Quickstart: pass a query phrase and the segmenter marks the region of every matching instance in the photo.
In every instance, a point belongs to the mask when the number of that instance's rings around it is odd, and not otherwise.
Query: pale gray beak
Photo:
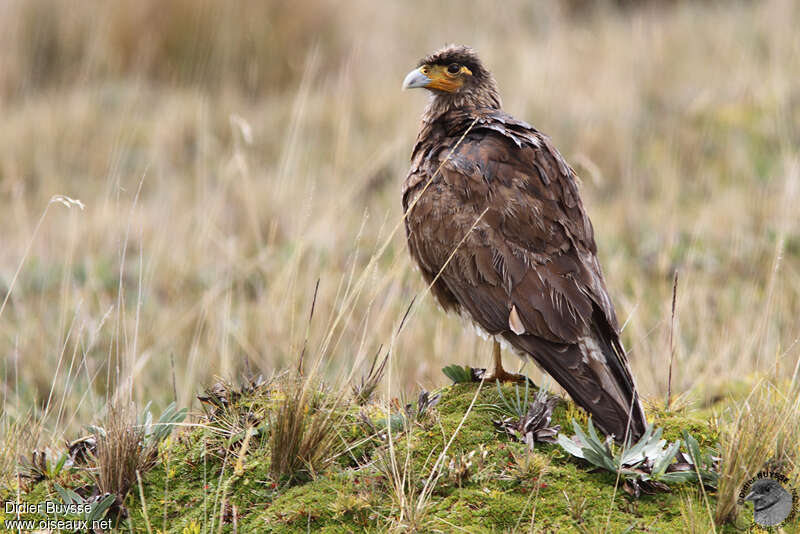
[[[415,69],[408,73],[408,74],[405,78],[402,85],[403,90],[407,89],[420,88],[425,87],[432,82],[432,79],[422,73],[420,69]]]

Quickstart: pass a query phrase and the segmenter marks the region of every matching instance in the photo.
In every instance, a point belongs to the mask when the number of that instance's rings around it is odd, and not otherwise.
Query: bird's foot
[[[525,375],[510,373],[501,368],[500,370],[496,369],[489,373],[486,369],[474,369],[473,380],[478,382],[483,381],[487,383],[492,383],[498,380],[501,382],[506,382],[525,383],[526,381],[535,386],[532,380]]]

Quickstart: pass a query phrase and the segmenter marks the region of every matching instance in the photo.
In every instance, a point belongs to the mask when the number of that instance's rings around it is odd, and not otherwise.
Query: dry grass
[[[98,489],[104,494],[108,493],[116,497],[116,505],[121,506],[129,492],[137,482],[137,477],[153,466],[156,456],[157,442],[152,443],[146,442],[144,429],[137,424],[136,413],[132,406],[115,405],[109,409],[107,423],[103,429],[95,434],[96,450],[92,459],[94,469],[92,472]]]
[[[644,396],[665,398],[673,334],[672,390],[708,403],[758,376],[790,376],[797,363],[800,307],[800,130],[798,5],[787,0],[663,5],[620,11],[605,6],[573,18],[551,3],[506,2],[503,10],[478,0],[450,9],[442,4],[329,3],[196,2],[82,2],[13,0],[0,6],[0,209],[0,296],[9,300],[0,314],[2,441],[8,446],[19,423],[31,412],[45,442],[78,434],[81,425],[101,418],[114,396],[164,405],[173,400],[172,359],[179,406],[190,406],[201,383],[238,374],[246,359],[265,374],[289,367],[303,347],[324,376],[358,375],[381,345],[393,344],[382,391],[409,393],[442,385],[441,366],[454,363],[485,367],[491,347],[424,299],[395,340],[396,325],[424,284],[410,265],[402,233],[399,189],[425,97],[398,91],[401,79],[420,57],[449,40],[474,44],[497,76],[507,110],[546,131],[583,178],[582,194],[595,226],[601,259]],[[36,230],[42,212],[57,193],[83,201],[85,210],[50,207]],[[676,269],[681,273],[674,332],[670,326],[671,280]],[[315,322],[305,321],[319,279]]]
[[[354,399],[358,404],[363,405],[367,404],[370,400],[383,379],[386,364],[390,355],[389,351],[382,359],[379,365],[378,360],[380,356],[380,346],[378,352],[374,355],[368,371],[362,375],[361,379],[350,386],[353,393]]]
[[[30,424],[30,420],[12,421],[8,418],[3,418],[0,423],[3,439],[3,447],[0,453],[0,488],[12,488],[19,487],[20,477],[25,471],[25,464],[20,460],[23,456],[32,458],[38,444],[38,437],[31,433],[39,428],[35,425]]]
[[[800,441],[800,397],[795,390],[781,391],[768,383],[756,388],[744,402],[735,406],[730,422],[724,426],[720,441],[722,463],[714,519],[718,525],[735,518],[738,511],[737,501],[739,492],[745,483],[766,468],[782,473],[795,482],[800,476],[800,451],[797,446]]]
[[[523,451],[516,452],[511,449],[510,453],[513,459],[510,468],[510,475],[514,477],[522,483],[538,483],[549,471],[549,457],[527,449]]]
[[[431,521],[428,515],[427,501],[423,495],[423,486],[426,474],[415,469],[412,463],[412,450],[409,433],[405,433],[406,439],[403,455],[398,455],[394,442],[390,442],[389,446],[377,449],[376,460],[376,466],[383,477],[387,482],[389,487],[388,491],[393,500],[393,513],[387,520],[391,532],[425,532],[430,526]],[[441,473],[432,469],[430,474],[438,479]],[[432,459],[427,458],[423,467],[430,468]]]
[[[315,476],[331,462],[343,448],[343,441],[338,432],[341,423],[344,404],[342,397],[316,391],[313,377],[303,378],[293,377],[288,379],[283,392],[284,398],[278,401],[277,407],[270,414],[269,434],[270,466],[270,473],[274,480],[289,483]]]
[[[684,524],[684,528],[683,532],[686,534],[707,534],[710,532],[715,532],[716,528],[706,509],[697,503],[702,501],[703,499],[699,491],[684,493],[682,500],[683,506],[680,511]]]

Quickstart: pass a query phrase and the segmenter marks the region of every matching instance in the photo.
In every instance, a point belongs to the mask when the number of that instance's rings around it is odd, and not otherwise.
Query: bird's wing
[[[574,174],[545,136],[505,115],[501,120],[486,118],[459,142],[455,137],[417,165],[419,173],[434,178],[421,196],[422,185],[411,189],[403,200],[407,207],[419,197],[406,219],[410,251],[429,281],[436,279],[433,292],[446,307],[460,308],[489,333],[503,335],[519,350],[531,356],[563,386],[579,404],[595,415],[595,421],[607,432],[622,437],[627,419],[620,421],[633,404],[634,435],[644,430],[644,421],[626,356],[619,341],[617,322],[598,261],[591,223],[583,210]]]

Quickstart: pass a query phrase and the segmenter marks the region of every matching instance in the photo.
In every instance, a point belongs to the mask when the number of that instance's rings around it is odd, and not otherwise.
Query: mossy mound
[[[403,410],[395,403],[390,446],[385,408],[376,405],[342,408],[337,428],[345,445],[322,472],[276,481],[270,471],[270,441],[266,424],[248,438],[221,436],[213,418],[205,424],[178,433],[161,445],[157,465],[143,477],[141,489],[133,487],[124,504],[130,516],[120,530],[139,532],[171,532],[185,534],[208,532],[298,533],[383,532],[395,527],[426,532],[528,532],[533,522],[535,532],[638,532],[671,533],[688,531],[688,524],[710,524],[707,510],[715,505],[713,492],[704,497],[696,483],[672,486],[670,491],[632,498],[620,488],[613,473],[600,471],[568,454],[556,444],[538,444],[532,453],[527,446],[496,430],[493,422],[503,401],[496,386],[460,384],[441,389],[439,403],[418,417],[399,417]],[[687,427],[704,447],[716,442],[716,429],[692,414],[654,413],[656,425],[666,428],[664,437],[674,441]],[[251,398],[241,396],[224,413],[256,414],[269,410],[277,391],[268,388]],[[567,400],[556,405],[552,421],[571,435],[571,421],[583,413]],[[27,487],[27,501],[39,500],[52,493],[49,480]],[[446,459],[432,476],[433,467],[446,446]],[[507,399],[517,395],[513,386],[502,387]]]

